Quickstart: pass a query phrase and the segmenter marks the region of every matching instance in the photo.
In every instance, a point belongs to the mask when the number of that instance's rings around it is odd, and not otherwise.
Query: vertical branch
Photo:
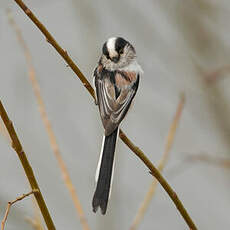
[[[29,74],[29,78],[36,98],[40,114],[47,133],[52,150],[58,162],[59,167],[61,171],[64,181],[65,184],[70,193],[72,199],[76,210],[79,217],[84,230],[89,230],[89,227],[87,222],[79,199],[76,191],[72,182],[68,171],[60,152],[55,135],[50,122],[47,115],[44,102],[41,95],[40,88],[39,84],[36,78],[36,75],[34,67],[32,63],[32,57],[28,47],[27,47],[26,43],[23,38],[21,31],[15,22],[12,16],[9,11],[8,16],[9,14],[9,20],[16,33],[18,40],[19,44],[22,46],[26,59],[26,61],[28,66]]]
[[[161,159],[157,167],[160,172],[163,171],[164,168],[168,160],[170,151],[171,150],[175,135],[176,131],[182,112],[185,102],[185,98],[184,94],[182,94],[177,108],[176,113],[170,127],[167,138],[165,149]],[[144,216],[146,212],[155,193],[157,185],[157,181],[158,180],[154,179],[150,186],[148,191],[143,201],[140,206],[131,226],[130,230],[136,230]]]
[[[5,110],[1,101],[0,99],[0,115],[6,127],[11,139],[12,143],[12,148],[14,149],[18,156],[24,169],[26,175],[32,189],[37,191],[34,195],[38,204],[46,224],[48,229],[51,230],[55,230],[55,227],[43,197],[35,177],[33,171],[33,170],[28,160],[20,142],[18,137],[16,133],[12,122],[9,118]]]

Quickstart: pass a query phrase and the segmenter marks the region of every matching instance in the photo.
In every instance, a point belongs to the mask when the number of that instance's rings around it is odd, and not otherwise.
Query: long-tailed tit
[[[102,214],[106,214],[108,200],[110,195],[110,191],[114,164],[114,157],[116,142],[119,131],[119,126],[129,109],[132,101],[137,91],[140,77],[140,74],[143,72],[140,66],[137,62],[135,48],[127,41],[120,37],[114,37],[108,39],[104,44],[102,50],[102,55],[94,72],[94,81],[96,89],[96,103],[99,107],[100,116],[105,130],[102,145],[101,152],[96,172],[95,179],[97,184],[92,203],[94,213],[100,206]]]

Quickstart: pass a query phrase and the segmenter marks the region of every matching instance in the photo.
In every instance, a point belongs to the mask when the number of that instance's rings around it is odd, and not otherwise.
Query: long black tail
[[[109,199],[110,191],[111,180],[113,171],[113,166],[115,149],[117,136],[118,128],[116,128],[113,133],[108,136],[105,136],[105,138],[103,142],[102,151],[102,156],[100,156],[99,163],[98,167],[100,167],[99,176],[97,171],[96,176],[97,184],[96,189],[93,198],[92,204],[93,208],[93,211],[96,212],[99,206],[101,209],[101,213],[104,214],[106,213],[108,200]]]

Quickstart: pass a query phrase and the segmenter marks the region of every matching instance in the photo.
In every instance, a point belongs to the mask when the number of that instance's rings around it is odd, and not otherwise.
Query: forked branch
[[[52,150],[58,162],[58,164],[62,174],[64,182],[70,194],[75,208],[79,217],[81,223],[84,230],[89,230],[89,226],[85,217],[83,209],[79,199],[75,188],[73,184],[69,173],[66,165],[62,157],[59,146],[58,145],[57,140],[52,127],[50,120],[48,119],[48,115],[45,108],[45,104],[41,95],[40,87],[36,77],[36,74],[35,69],[32,63],[32,57],[29,49],[23,38],[21,31],[14,20],[12,16],[10,11],[8,11],[9,20],[16,33],[19,42],[23,49],[28,67],[29,78],[35,95],[39,110],[41,118],[46,130]]]
[[[32,189],[32,191],[36,191],[36,193],[34,193],[35,198],[38,204],[46,224],[48,229],[51,230],[55,230],[55,227],[43,197],[38,184],[34,175],[33,170],[22,147],[22,146],[16,133],[12,122],[9,118],[5,110],[1,101],[0,99],[0,115],[3,121],[10,136],[12,142],[12,146],[19,158],[23,167],[28,180]]]
[[[30,196],[30,195],[40,191],[36,190],[32,190],[32,191],[26,194],[24,194],[21,196],[12,201],[9,201],[8,203],[4,217],[1,223],[1,230],[4,230],[5,226],[10,210],[11,206],[17,202],[20,201],[26,197]]]

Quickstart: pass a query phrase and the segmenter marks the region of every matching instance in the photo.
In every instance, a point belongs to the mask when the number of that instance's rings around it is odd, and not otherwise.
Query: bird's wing
[[[127,113],[134,97],[137,91],[139,82],[139,74],[134,72],[130,73],[124,72],[119,72],[99,71],[97,70],[94,72],[97,100],[103,125],[105,129],[105,135],[110,135],[119,125]]]

